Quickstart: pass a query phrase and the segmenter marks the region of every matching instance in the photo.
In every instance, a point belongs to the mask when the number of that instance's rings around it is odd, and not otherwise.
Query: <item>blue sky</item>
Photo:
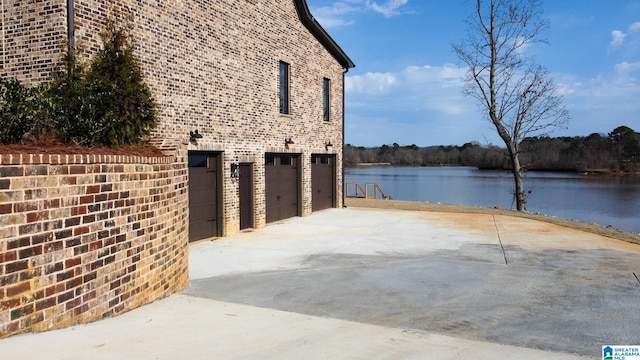
[[[311,13],[357,65],[346,74],[345,138],[347,143],[364,146],[377,146],[396,142],[401,145],[460,145],[473,141],[503,145],[488,121],[484,120],[476,102],[463,96],[461,79],[465,71],[452,49],[452,44],[462,41],[466,28],[464,21],[472,11],[473,1],[463,0],[307,0]],[[549,44],[528,48],[536,61],[547,68],[564,98],[564,104],[572,116],[566,128],[553,131],[550,136],[586,136],[595,132],[606,134],[618,126],[625,125],[640,133],[640,0],[548,0],[543,3],[542,15],[550,21],[550,28],[541,35]]]

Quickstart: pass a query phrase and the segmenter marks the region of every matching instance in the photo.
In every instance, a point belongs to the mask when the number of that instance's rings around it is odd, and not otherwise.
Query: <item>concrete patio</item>
[[[193,244],[190,249],[190,289],[125,314],[90,324],[37,334],[28,334],[0,340],[0,353],[14,359],[168,359],[182,358],[211,359],[411,359],[439,358],[470,359],[516,358],[521,359],[601,359],[601,345],[640,343],[640,262],[640,246],[532,220],[503,216],[350,208],[325,210],[303,218],[295,218],[227,238]]]

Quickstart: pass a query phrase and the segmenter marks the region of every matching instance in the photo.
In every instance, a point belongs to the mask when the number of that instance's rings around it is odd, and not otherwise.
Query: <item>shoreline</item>
[[[385,209],[436,212],[464,213],[481,214],[500,215],[525,218],[550,223],[556,225],[590,233],[603,236],[614,239],[640,245],[640,234],[627,232],[613,228],[604,227],[600,225],[572,220],[560,218],[552,216],[509,210],[458,205],[441,204],[415,201],[389,200],[385,200],[354,198],[346,198],[345,206],[350,207],[376,208]]]
[[[640,176],[640,171],[623,171],[605,168],[597,169],[584,169],[580,170],[574,169],[548,169],[540,168],[538,169],[523,169],[527,172],[567,173],[571,173],[592,176]],[[345,166],[345,168],[376,167],[454,167],[464,167],[475,168],[479,170],[494,171],[504,171],[508,172],[512,170],[509,169],[501,168],[487,168],[469,165],[453,164],[441,164],[419,165],[399,165],[386,162],[375,162],[373,163],[359,163],[352,165]]]
[[[348,167],[367,167],[386,166],[392,166],[392,164],[387,162],[380,162],[376,163],[359,163],[353,166],[345,166]]]

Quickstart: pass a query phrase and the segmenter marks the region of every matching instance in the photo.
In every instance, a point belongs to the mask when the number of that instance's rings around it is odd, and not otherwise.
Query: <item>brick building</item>
[[[0,77],[14,77],[31,84],[45,80],[68,41],[82,49],[88,58],[100,45],[99,33],[108,14],[132,14],[138,55],[148,82],[160,107],[159,125],[154,134],[154,141],[163,146],[174,146],[188,154],[189,186],[190,240],[229,235],[246,228],[259,228],[268,223],[294,216],[304,216],[321,209],[342,206],[343,198],[342,158],[344,121],[344,73],[355,64],[320,26],[310,13],[305,0],[194,0],[188,1],[124,0],[113,3],[105,0],[57,0],[21,1],[2,1],[1,18]]]

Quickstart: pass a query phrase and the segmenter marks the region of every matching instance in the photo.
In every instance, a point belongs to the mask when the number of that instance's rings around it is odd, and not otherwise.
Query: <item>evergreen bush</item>
[[[157,123],[157,106],[152,96],[151,91],[144,81],[144,76],[138,60],[134,53],[135,42],[131,34],[131,18],[120,26],[112,19],[107,19],[106,30],[101,35],[104,45],[93,59],[87,74],[88,95],[95,104],[95,108],[91,109],[93,119],[100,127],[100,131],[98,141],[102,144],[114,146],[137,144],[153,130]]]
[[[47,102],[43,94],[44,85],[31,88],[26,87],[19,81],[15,79],[0,79],[0,143],[5,144],[12,144],[19,143],[25,140],[38,138],[44,131],[43,126],[47,111]]]
[[[92,117],[91,110],[94,106],[94,101],[90,96],[88,83],[86,79],[84,66],[77,62],[75,54],[69,50],[63,56],[58,68],[51,73],[49,86],[46,94],[51,105],[50,118],[51,124],[58,139],[65,143],[90,146],[98,144],[96,140],[100,127]]]
[[[124,25],[118,25],[112,16],[106,22],[105,30],[101,35],[104,45],[87,66],[78,62],[73,49],[64,53],[58,66],[51,74],[48,82],[29,89],[14,79],[0,81],[0,143],[6,144],[22,142],[27,137],[36,139],[45,136],[52,140],[89,146],[102,145],[114,147],[139,144],[150,134],[157,124],[157,107],[150,89],[144,81],[144,76],[135,53],[135,43],[130,33],[132,29],[131,17],[126,18]]]

